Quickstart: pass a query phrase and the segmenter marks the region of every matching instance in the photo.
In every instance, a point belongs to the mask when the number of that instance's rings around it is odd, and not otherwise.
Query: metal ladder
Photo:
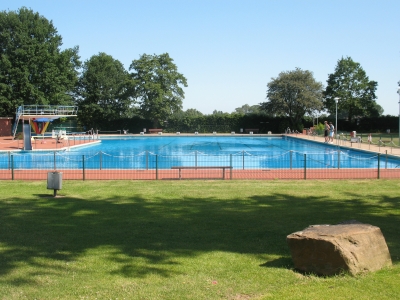
[[[16,132],[17,130],[19,121],[22,114],[23,108],[22,110],[22,106],[20,106],[17,108],[15,121],[13,125],[12,132],[13,138],[15,139]]]

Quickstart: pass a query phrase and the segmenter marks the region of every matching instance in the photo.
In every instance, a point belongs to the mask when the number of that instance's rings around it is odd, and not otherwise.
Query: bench
[[[245,129],[245,132],[248,133],[253,132],[254,133],[258,133],[259,131],[259,129]]]
[[[182,178],[181,170],[195,170],[202,169],[200,170],[209,169],[222,169],[222,179],[225,179],[225,170],[228,169],[232,169],[232,167],[230,166],[196,166],[172,166],[171,169],[178,169],[179,171],[179,179],[183,179]]]
[[[149,129],[149,132],[150,134],[154,133],[158,133],[163,131],[163,129]]]

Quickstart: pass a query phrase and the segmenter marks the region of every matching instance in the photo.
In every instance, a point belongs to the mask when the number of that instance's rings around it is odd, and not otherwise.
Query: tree
[[[195,118],[198,117],[203,116],[203,113],[202,113],[196,109],[190,108],[192,109],[187,109],[187,110],[183,112],[183,115],[191,118]]]
[[[322,83],[316,81],[313,76],[312,72],[308,71],[304,71],[297,67],[294,71],[281,72],[277,78],[273,78],[268,84],[267,97],[268,101],[260,104],[261,108],[265,110],[268,114],[272,114],[276,116],[289,116],[292,128],[300,129],[301,120],[305,114],[311,115],[313,111],[322,109],[323,105],[322,99],[323,91],[323,87]]]
[[[253,105],[251,106],[247,104],[245,104],[238,108],[235,108],[235,113],[242,114],[256,114],[260,113],[260,105]]]
[[[324,97],[324,103],[327,110],[333,115],[336,113],[336,103],[334,99],[336,97],[340,98],[337,105],[338,114],[341,113],[345,113],[350,123],[355,116],[360,117],[379,116],[382,112],[382,108],[376,102],[376,97],[375,92],[378,84],[374,81],[370,81],[364,70],[359,63],[354,62],[350,57],[339,59],[334,73],[330,74],[327,81],[327,85]]]
[[[78,53],[78,47],[61,50],[62,38],[57,32],[51,21],[26,8],[21,8],[17,12],[9,11],[0,11],[0,115],[10,116],[14,114],[19,105],[69,105],[73,104],[72,91],[77,81],[78,75],[77,69],[80,65]]]
[[[83,70],[79,80],[76,103],[79,105],[79,113],[78,117],[81,123],[94,128],[99,128],[104,121],[112,122],[118,119],[130,116],[133,109],[133,82],[128,73],[124,68],[121,62],[115,59],[111,56],[104,53],[100,53],[93,56],[84,63]]]
[[[229,114],[222,111],[219,111],[215,109],[214,111],[213,109],[212,115],[227,115]]]
[[[168,53],[158,55],[151,55],[143,54],[138,60],[134,60],[130,66],[129,70],[133,70],[131,76],[135,83],[135,95],[140,111],[145,118],[150,118],[153,122],[153,126],[157,127],[175,112],[182,110],[182,101],[184,98],[184,93],[182,86],[187,87],[187,81],[185,77],[177,71],[177,67]]]

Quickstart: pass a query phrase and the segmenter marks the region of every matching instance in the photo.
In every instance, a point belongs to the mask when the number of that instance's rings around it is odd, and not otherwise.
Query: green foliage
[[[236,108],[235,109],[234,113],[243,114],[256,114],[261,113],[260,105],[253,105],[251,106],[247,104],[245,104],[240,107]]]
[[[233,131],[240,134],[240,129],[251,129],[259,129],[260,133],[266,133],[270,131],[274,133],[283,133],[287,127],[290,127],[290,120],[286,117],[268,117],[263,114],[248,114],[244,115],[235,113],[230,114],[226,113],[196,116],[189,116],[184,114],[178,113],[169,118],[167,127],[165,129],[166,132],[180,132],[191,133],[195,132],[204,133],[211,133],[215,131],[219,133],[229,133]],[[297,126],[302,129],[304,125],[300,124]]]
[[[262,109],[275,116],[287,116],[290,118],[292,130],[293,129],[301,130],[300,126],[302,118],[307,114],[311,114],[316,110],[321,110],[323,106],[322,99],[322,94],[323,90],[322,83],[316,81],[313,76],[312,72],[308,71],[304,71],[299,68],[293,71],[281,72],[277,78],[272,78],[272,81],[268,83],[267,97],[268,101],[260,104]]]
[[[152,120],[154,127],[159,127],[161,123],[167,120],[175,112],[182,110],[182,101],[184,98],[184,93],[182,86],[187,87],[187,81],[185,77],[177,71],[177,67],[168,53],[158,55],[151,55],[143,54],[138,60],[134,60],[130,66],[129,70],[132,70],[131,76],[135,83],[135,96],[142,116]]]
[[[79,117],[80,123],[84,124],[89,127],[97,128],[101,128],[105,122],[111,122],[126,117],[131,116],[132,111],[133,91],[134,87],[133,82],[128,73],[124,68],[121,62],[104,53],[100,53],[93,56],[84,63],[83,70],[79,80],[79,84],[77,90],[77,97],[76,101],[79,107]]]
[[[185,116],[192,117],[196,117],[203,116],[203,114],[201,112],[196,109],[187,109],[186,111],[182,112],[182,115]]]
[[[10,116],[14,114],[18,106],[35,104],[42,105],[72,105],[71,93],[77,81],[77,69],[80,65],[78,53],[78,47],[61,50],[62,40],[52,22],[27,8],[22,8],[17,11],[0,11],[0,115]]]
[[[325,127],[323,123],[318,123],[318,124],[314,126],[314,130],[316,131],[318,135],[322,135],[324,133]]]
[[[379,116],[383,111],[382,107],[376,103],[376,97],[375,93],[378,84],[374,81],[370,81],[364,70],[359,63],[353,61],[351,57],[347,57],[339,60],[334,73],[330,74],[327,83],[324,102],[326,108],[333,116],[336,112],[336,104],[334,98],[336,97],[340,98],[337,105],[338,113],[346,113],[349,122],[352,122],[355,116],[360,117],[370,117]]]

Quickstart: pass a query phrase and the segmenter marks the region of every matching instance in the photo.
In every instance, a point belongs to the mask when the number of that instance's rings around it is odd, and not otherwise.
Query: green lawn
[[[60,196],[54,199],[52,190],[46,190],[46,182],[0,181],[0,299],[259,299],[394,299],[400,296],[400,241],[398,232],[400,216],[399,180],[305,181],[64,181]],[[393,267],[376,272],[355,277],[344,275],[328,278],[300,274],[294,270],[286,240],[287,235],[313,224],[335,224],[351,218],[380,227],[386,239],[393,261]]]

